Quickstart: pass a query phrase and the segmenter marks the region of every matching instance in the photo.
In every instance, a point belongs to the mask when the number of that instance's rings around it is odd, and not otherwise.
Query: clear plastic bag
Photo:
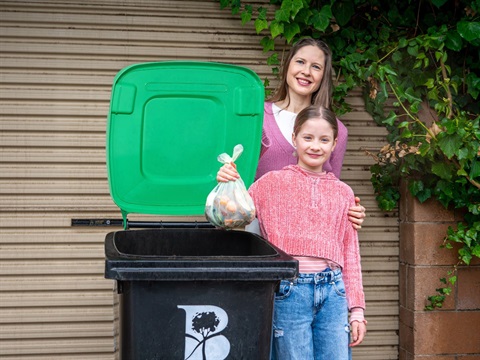
[[[240,178],[235,181],[221,182],[211,191],[206,200],[205,213],[207,220],[211,222],[215,226],[227,229],[239,228],[249,224],[255,219],[255,209],[252,198],[250,197],[242,179]],[[240,155],[243,151],[243,146],[239,144],[234,147],[232,158],[226,152],[217,157],[218,161],[224,164],[234,162]]]

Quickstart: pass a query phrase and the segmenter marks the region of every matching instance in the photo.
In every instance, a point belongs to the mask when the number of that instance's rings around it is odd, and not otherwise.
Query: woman
[[[321,105],[327,108],[331,108],[333,87],[332,78],[332,57],[331,52],[327,44],[320,40],[309,38],[303,38],[296,43],[290,51],[283,68],[280,85],[272,97],[264,103],[264,119],[260,159],[257,166],[256,180],[269,171],[282,169],[284,166],[296,164],[297,160],[292,142],[293,125],[298,112],[313,104]],[[324,169],[340,177],[341,170],[347,145],[347,128],[338,120],[338,136],[337,145],[329,160],[324,164]],[[365,208],[359,204],[360,199],[355,197],[356,205],[351,207],[348,214],[354,228],[360,229],[365,217]],[[234,164],[225,164],[219,171],[217,175],[217,181],[225,182],[240,178]]]

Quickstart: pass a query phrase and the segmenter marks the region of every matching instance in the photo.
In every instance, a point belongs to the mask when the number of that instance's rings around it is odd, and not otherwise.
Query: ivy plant
[[[463,221],[448,229],[442,246],[458,250],[458,263],[442,279],[436,295],[430,296],[426,309],[440,308],[456,280],[456,266],[463,264],[469,265],[472,259],[480,256],[480,0],[329,0],[270,0],[270,5],[260,6],[238,0],[217,0],[222,8],[229,8],[233,14],[238,14],[243,24],[253,23],[266,56],[266,61],[272,68],[272,76],[276,76],[282,57],[281,49],[304,36],[320,38],[328,43],[332,50],[334,68],[339,80],[334,93],[334,108],[339,115],[350,110],[345,100],[347,92],[356,87],[362,87],[367,110],[379,126],[385,126],[388,131],[387,144],[375,153],[367,153],[376,160],[371,169],[371,178],[379,208],[390,211],[396,208],[400,197],[400,182],[405,181],[410,192],[422,202],[433,197],[446,207],[463,212]],[[269,80],[264,82],[268,89]]]

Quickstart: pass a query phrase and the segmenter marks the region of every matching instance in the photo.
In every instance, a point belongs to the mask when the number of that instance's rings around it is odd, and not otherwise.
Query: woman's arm
[[[348,135],[348,130],[344,124],[337,118],[338,128],[337,144],[331,156],[330,161],[331,168],[333,173],[339,178],[343,164],[344,158],[346,152]],[[356,196],[355,201],[356,205],[351,207],[348,213],[350,222],[351,222],[354,229],[360,230],[366,216],[365,209],[360,203],[360,199]]]
[[[362,225],[366,216],[366,208],[361,205],[360,204],[360,198],[356,197],[355,198],[355,203],[356,205],[349,208],[348,214],[348,218],[352,225],[356,230],[361,229],[361,225]]]

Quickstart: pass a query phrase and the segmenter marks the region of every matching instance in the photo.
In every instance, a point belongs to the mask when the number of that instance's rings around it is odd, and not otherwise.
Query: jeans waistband
[[[322,272],[316,273],[300,273],[297,278],[292,283],[300,283],[304,284],[313,283],[317,284],[322,283],[328,283],[337,281],[342,279],[342,274],[341,269],[332,270],[328,268]]]

